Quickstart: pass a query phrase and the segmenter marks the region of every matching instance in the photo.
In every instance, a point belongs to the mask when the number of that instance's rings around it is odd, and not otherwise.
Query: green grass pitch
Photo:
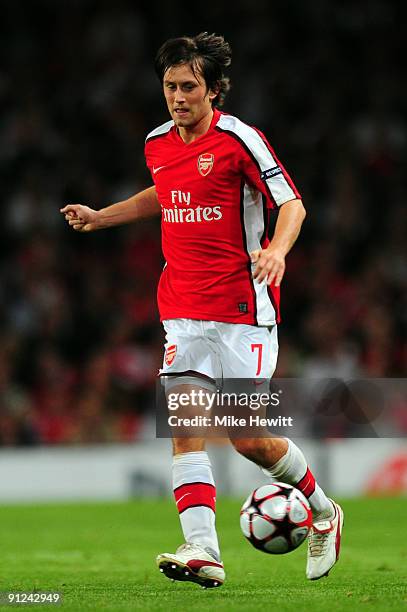
[[[218,504],[218,525],[228,582],[219,589],[204,590],[193,584],[171,582],[159,573],[155,565],[155,554],[173,550],[182,542],[175,507],[171,500],[136,500],[125,503],[103,503],[0,506],[0,591],[63,591],[64,601],[60,609],[64,611],[103,610],[115,611],[130,610],[182,612],[186,610],[259,611],[263,610],[329,612],[346,610],[407,611],[407,499],[376,499],[342,500],[345,516],[344,538],[340,561],[329,577],[315,582],[306,581],[304,572],[306,552],[305,544],[292,553],[279,556],[267,555],[253,549],[241,534],[238,521],[241,500],[219,499]],[[0,610],[11,610],[9,606],[0,606]]]

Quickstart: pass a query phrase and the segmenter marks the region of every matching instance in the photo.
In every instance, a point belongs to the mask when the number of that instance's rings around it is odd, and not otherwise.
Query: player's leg
[[[306,574],[310,580],[315,580],[327,575],[338,559],[343,521],[343,512],[339,505],[327,497],[319,485],[310,469],[302,452],[296,444],[290,439],[272,438],[248,439],[233,438],[232,442],[238,452],[261,467],[266,474],[271,476],[274,481],[279,481],[290,484],[298,489],[308,498],[313,514],[313,524],[308,541],[308,554]]]
[[[308,579],[317,579],[327,574],[338,558],[343,517],[340,507],[327,497],[316,481],[302,452],[295,443],[290,440],[267,435],[261,438],[242,438],[231,436],[231,441],[237,451],[258,465],[272,478],[296,487],[308,498],[313,513],[314,525],[309,538],[307,573]],[[235,326],[229,331],[227,325],[223,324],[222,334],[223,360],[224,369],[231,378],[270,379],[276,366],[278,352],[277,329],[257,328],[253,326]]]
[[[335,513],[333,504],[323,491],[316,481],[301,450],[293,441],[286,438],[273,437],[260,438],[235,438],[231,440],[237,451],[262,468],[264,473],[272,477],[274,481],[280,481],[294,486],[302,492],[309,501],[313,514],[314,521],[318,521],[332,518]]]
[[[173,465],[172,470],[174,494],[185,542],[173,553],[163,553],[157,557],[158,566],[165,575],[173,579],[192,581],[206,587],[220,586],[226,577],[221,560],[215,522],[216,498],[216,489],[209,458],[205,450],[204,430],[201,437],[198,429],[194,428],[193,437],[189,437],[188,429],[177,429],[173,436]],[[166,357],[170,346],[171,359],[165,358],[161,374],[165,376],[165,384],[167,396],[171,393],[173,398],[190,395],[193,390],[196,398],[200,390],[211,393],[216,389],[209,378],[217,375],[214,369],[216,358],[207,347],[203,338],[198,335],[203,332],[199,321],[191,321],[178,320],[166,323],[167,338]],[[177,415],[185,418],[192,417],[203,411],[209,417],[201,400],[201,405],[183,405],[177,411]]]
[[[195,582],[205,587],[218,587],[224,582],[225,574],[221,560],[215,522],[216,498],[216,489],[209,458],[205,450],[205,439],[200,437],[188,438],[188,427],[179,433],[185,437],[173,437],[173,464],[172,469],[174,494],[185,542],[173,553],[162,553],[157,558],[158,567],[167,577],[177,580],[187,580]],[[178,376],[172,380],[171,393],[185,398],[193,390],[197,392],[203,388],[198,386],[200,382],[198,378],[183,376],[182,381],[197,383],[177,385]],[[185,406],[185,401],[181,411],[184,418],[192,418],[197,412],[196,407]],[[199,435],[199,431],[195,430],[194,435]]]
[[[173,488],[175,500],[185,541],[189,543],[198,544],[204,548],[216,559],[220,562],[220,552],[215,522],[216,504],[216,488],[210,460],[205,448],[205,440],[201,438],[173,437],[173,459],[172,468]],[[189,388],[185,385],[180,388],[183,393],[188,393]],[[198,432],[194,431],[194,435]]]
[[[156,558],[159,568],[167,577],[177,580],[187,580],[195,582],[205,587],[212,587],[221,586],[225,579],[225,572],[221,561],[215,522],[216,491],[209,459],[204,449],[204,440],[191,438],[174,439],[173,476],[174,493],[185,542],[179,547],[175,553],[163,553]]]

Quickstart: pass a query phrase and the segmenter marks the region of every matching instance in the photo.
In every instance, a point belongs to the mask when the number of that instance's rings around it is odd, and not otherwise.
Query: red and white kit
[[[162,374],[200,373],[210,378],[270,378],[274,370],[278,350],[276,325],[279,321],[279,289],[254,282],[249,252],[268,246],[271,210],[301,196],[263,135],[234,117],[215,110],[209,130],[191,143],[185,144],[171,120],[149,134],[145,149],[147,164],[151,172],[162,211],[162,245],[166,263],[159,283],[158,296],[160,315],[165,327],[167,341]],[[163,553],[157,557],[158,567],[168,577],[179,580],[191,580],[203,586],[220,586],[225,578],[215,526],[215,487],[209,459],[205,450],[176,453],[173,463],[173,487],[186,543],[174,553]],[[309,542],[307,577],[313,580],[327,575],[338,558],[343,516],[341,509],[327,498],[316,482],[301,451],[292,441],[288,440],[288,451],[265,472],[274,479],[296,486],[309,498],[314,520]]]
[[[186,318],[190,319],[265,326],[272,326],[279,321],[279,289],[254,282],[249,253],[253,250],[267,247],[269,242],[268,231],[271,211],[287,201],[301,196],[265,138],[259,131],[245,124],[236,117],[215,110],[209,131],[189,144],[185,144],[171,120],[148,134],[145,147],[146,160],[156,187],[157,196],[162,208],[162,246],[166,264],[161,277],[158,290],[158,302],[161,320]]]

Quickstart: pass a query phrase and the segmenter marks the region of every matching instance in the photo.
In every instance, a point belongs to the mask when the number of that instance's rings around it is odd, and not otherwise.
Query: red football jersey
[[[269,210],[300,196],[295,186],[262,133],[232,116],[215,110],[209,130],[190,144],[184,143],[173,121],[169,121],[151,132],[146,139],[145,154],[162,210],[162,246],[166,264],[163,270],[158,289],[158,302],[161,320],[176,318],[188,318],[257,325],[271,325],[279,321],[279,288],[268,287],[265,282],[258,284],[252,277],[251,251],[268,245]]]

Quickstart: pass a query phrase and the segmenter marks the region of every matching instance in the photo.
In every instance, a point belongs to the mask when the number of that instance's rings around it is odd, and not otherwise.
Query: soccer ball
[[[284,483],[276,482],[258,488],[251,493],[243,505],[240,514],[240,525],[244,535],[254,547],[266,553],[281,554],[289,552],[297,548],[306,538],[312,525],[312,512],[308,501],[300,491],[293,487]]]

